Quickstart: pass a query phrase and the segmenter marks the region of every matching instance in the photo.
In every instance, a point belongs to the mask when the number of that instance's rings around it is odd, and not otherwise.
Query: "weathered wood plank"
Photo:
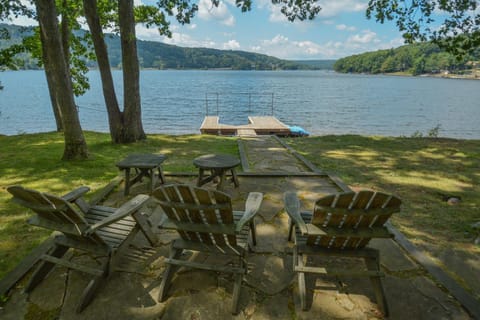
[[[440,283],[465,307],[473,318],[474,319],[480,319],[480,305],[477,300],[444,271],[431,259],[422,252],[399,231],[388,222],[387,221],[386,225],[390,232],[394,233],[396,242],[403,248],[418,262]]]
[[[0,296],[6,295],[11,288],[19,281],[23,278],[24,275],[30,271],[33,266],[37,263],[40,257],[51,249],[54,243],[54,236],[53,234],[44,241],[27,255],[15,268],[4,276],[0,281]]]
[[[306,234],[307,232],[307,228],[305,223],[303,219],[300,215],[300,202],[295,192],[288,192],[284,194],[284,199],[285,209],[295,224],[300,230],[302,234]]]
[[[66,260],[50,256],[50,255],[45,254],[40,257],[40,259],[49,262],[60,265],[86,273],[96,276],[100,276],[104,274],[104,270],[87,267],[83,265]]]
[[[200,128],[200,132],[203,134],[230,135],[234,135],[238,133],[238,130],[247,130],[250,132],[254,131],[257,134],[266,135],[279,134],[277,135],[288,136],[291,132],[288,126],[284,124],[276,118],[272,116],[252,116],[248,117],[248,124],[242,125],[228,125],[219,123],[219,116],[206,116],[204,119]]]
[[[90,206],[94,206],[96,205],[106,198],[114,189],[120,185],[120,184],[124,179],[125,178],[121,176],[117,176],[104,187],[93,195],[89,202]]]
[[[177,221],[172,220],[168,219],[163,219],[159,224],[159,228],[174,230],[180,230],[192,232],[220,234],[235,235],[235,224],[232,223],[228,224],[211,224],[197,223]],[[209,243],[207,240],[203,243]]]
[[[326,268],[320,267],[295,266],[294,271],[297,272],[302,272],[318,274],[326,275],[331,276],[336,276],[359,277],[364,277],[366,276],[375,277],[373,276],[382,277],[386,275],[380,271],[362,270],[364,271],[344,270],[337,270],[339,269],[331,270],[327,270]]]
[[[225,266],[210,264],[206,264],[193,262],[189,261],[166,258],[165,263],[181,266],[186,267],[198,269],[214,271],[219,272],[225,272],[243,274],[247,272],[244,268],[229,266]]]
[[[238,149],[239,151],[242,169],[242,171],[247,172],[251,171],[250,170],[247,154],[245,147],[245,145],[242,139],[238,139],[237,142]]]
[[[129,215],[138,210],[148,201],[149,197],[146,195],[137,195],[136,197],[130,200],[119,208],[115,210],[113,214],[101,221],[95,224],[90,226],[90,230],[95,230],[103,227],[113,223]]]
[[[183,249],[204,252],[212,254],[224,255],[233,256],[243,256],[246,248],[247,244],[246,242],[241,244],[239,243],[234,246],[223,246],[212,244],[213,245],[208,245],[200,242],[196,242],[186,241],[182,239],[178,239],[174,241],[172,246],[177,249]]]
[[[198,200],[200,204],[209,205],[213,203],[213,199],[212,199],[210,194],[207,190],[203,189],[197,189],[196,193],[197,197]],[[202,213],[208,223],[212,225],[219,224],[222,222],[218,220],[215,210],[204,210]],[[225,246],[226,242],[224,236],[220,234],[213,234],[213,238],[214,238],[216,244],[220,246]],[[213,243],[210,240],[209,243]]]
[[[381,227],[373,228],[365,227],[353,229],[349,228],[327,227],[323,227],[310,224],[306,224],[307,233],[312,236],[327,236],[339,238],[355,237],[364,238],[364,237],[371,238],[393,238],[393,234],[388,231],[385,227]]]

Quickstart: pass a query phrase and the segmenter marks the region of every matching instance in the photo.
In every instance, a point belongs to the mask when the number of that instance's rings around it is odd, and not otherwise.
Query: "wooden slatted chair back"
[[[153,195],[157,200],[170,221],[173,222],[174,227],[184,240],[220,246],[237,245],[236,237],[234,233],[234,222],[231,199],[228,195],[222,192],[184,185],[169,185],[158,188],[154,190]]]
[[[362,248],[366,246],[372,237],[365,236],[369,231],[373,231],[377,228],[383,228],[383,226],[393,213],[400,211],[401,200],[395,196],[379,192],[367,191],[359,191],[358,193],[350,192],[328,195],[316,201],[312,218],[311,224],[321,227],[327,230],[348,230],[358,231],[359,236],[351,236],[343,237],[338,235],[317,235],[308,237],[306,243],[309,245],[317,245],[331,249],[351,249]]]
[[[7,188],[7,191],[13,195],[13,201],[34,211],[37,215],[28,220],[30,224],[61,232],[68,236],[73,237],[77,239],[88,238],[96,243],[105,243],[95,232],[86,238],[83,233],[89,226],[89,224],[81,212],[75,208],[72,204],[60,197],[15,185]]]

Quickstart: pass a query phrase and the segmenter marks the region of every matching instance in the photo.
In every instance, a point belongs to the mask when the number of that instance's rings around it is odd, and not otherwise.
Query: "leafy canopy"
[[[480,18],[479,1],[465,0],[369,0],[366,14],[369,19],[374,17],[377,22],[383,23],[387,20],[391,21],[395,21],[398,28],[403,34],[404,39],[408,43],[430,40],[452,53],[459,58],[478,49],[480,45]]]

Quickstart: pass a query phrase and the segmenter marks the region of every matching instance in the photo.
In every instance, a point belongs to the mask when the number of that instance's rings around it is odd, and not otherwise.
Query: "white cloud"
[[[153,27],[154,28],[148,28],[143,25],[139,24],[136,27],[135,31],[137,38],[142,39],[140,40],[155,41],[159,41],[163,38],[160,34],[157,28]]]
[[[335,53],[331,56],[336,58],[343,57],[351,55],[356,54],[384,49],[388,49],[397,47],[403,44],[403,40],[401,37],[395,38],[386,42],[381,40],[376,33],[369,30],[365,30],[361,33],[349,37],[344,41],[329,41],[323,46],[325,50],[330,50]]]
[[[382,41],[376,33],[370,30],[364,30],[341,41],[329,41],[324,43],[320,43],[309,40],[305,40],[299,41],[290,39],[283,35],[279,34],[270,39],[265,39],[248,47],[250,51],[261,53],[277,57],[283,59],[335,59],[355,54],[382,49],[394,48],[403,44],[402,38],[398,37],[392,40]]]
[[[324,47],[311,41],[293,41],[282,35],[276,35],[274,38],[261,41],[259,45],[251,46],[250,50],[284,59],[310,59],[322,57],[330,57],[335,53],[332,49]]]
[[[380,41],[378,38],[376,33],[372,31],[368,30],[364,30],[363,32],[362,30],[362,34],[357,34],[352,36],[347,39],[347,43],[358,44],[364,44],[379,43]]]
[[[198,40],[193,38],[189,35],[182,33],[177,32],[173,32],[171,38],[166,37],[162,37],[161,41],[167,44],[175,45],[179,46],[188,47],[199,47],[216,48],[218,47],[217,43],[213,41],[210,39]]]
[[[285,44],[289,42],[288,38],[282,35],[277,35],[271,40],[264,40],[263,42],[268,45],[278,45]]]
[[[288,22],[288,20],[285,16],[281,11],[281,6],[279,5],[274,5],[270,3],[269,6],[270,15],[269,16],[269,21],[274,22]]]
[[[404,41],[403,37],[398,37],[389,41],[386,48],[395,48],[400,46],[405,45],[405,39]]]
[[[336,25],[336,29],[338,30],[345,31],[356,31],[356,27],[352,26],[348,26],[344,24],[338,24],[340,25]]]
[[[1,21],[4,22],[11,24],[23,26],[34,26],[38,25],[38,22],[36,20],[22,16],[20,16],[16,18],[12,18],[11,20],[7,21]]]
[[[224,43],[222,47],[223,47],[224,50],[236,50],[240,49],[240,45],[238,41],[234,40],[229,40],[228,42]]]
[[[180,32],[181,29],[186,30],[193,30],[197,28],[196,24],[182,26],[182,27],[176,24],[171,24],[169,27],[170,31],[172,32],[172,40],[164,36],[159,34],[158,28],[154,27],[147,28],[144,24],[136,24],[136,35],[139,39],[149,41],[159,41],[167,43],[171,43],[177,41],[189,43],[202,43],[199,41],[195,41],[186,34]],[[177,45],[181,45],[182,44],[174,43]]]
[[[367,1],[363,0],[360,1],[356,0],[344,0],[330,1],[320,0],[319,3],[322,9],[319,14],[320,17],[333,17],[345,12],[353,12],[364,11],[367,7]]]
[[[219,7],[215,7],[210,0],[200,0],[198,4],[198,18],[205,20],[215,20],[226,26],[235,26],[235,20],[234,16],[230,12],[228,6],[221,0],[218,6]]]
[[[38,22],[34,19],[28,18],[24,16],[20,16],[18,17],[11,17],[10,19],[6,20],[0,20],[0,22],[17,25],[24,26],[37,26]],[[26,0],[20,0],[20,3],[29,9],[31,9],[35,10],[35,7],[30,1]]]

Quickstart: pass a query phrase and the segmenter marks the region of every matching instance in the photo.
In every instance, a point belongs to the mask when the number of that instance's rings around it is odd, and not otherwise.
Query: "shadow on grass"
[[[477,260],[480,248],[472,243],[477,234],[472,227],[473,223],[480,221],[480,166],[478,160],[480,156],[480,140],[461,140],[437,138],[416,138],[370,137],[351,135],[343,136],[326,136],[287,140],[296,150],[321,169],[335,174],[352,187],[376,189],[397,194],[403,199],[402,213],[393,216],[393,223],[412,240],[418,245],[422,246],[434,256],[441,256],[446,248],[462,252],[463,259],[467,260],[471,258]],[[452,197],[461,198],[457,205],[449,205],[446,200]],[[480,267],[471,272],[480,273]]]
[[[109,134],[85,132],[90,158],[84,161],[62,161],[64,142],[63,135],[59,133],[46,133],[11,136],[0,136],[0,144],[2,148],[0,157],[0,279],[11,269],[34,247],[47,237],[50,232],[27,226],[26,221],[30,213],[11,202],[11,197],[6,190],[8,185],[20,184],[30,188],[61,195],[83,185],[89,186],[93,192],[99,190],[115,177],[122,174],[114,164],[132,153],[162,153],[167,155],[167,159],[162,166],[164,170],[173,172],[184,171],[195,171],[192,162],[195,157],[208,153],[224,153],[238,155],[236,140],[226,137],[192,135],[180,136],[152,135],[145,141],[123,145],[116,145],[111,143]]]

